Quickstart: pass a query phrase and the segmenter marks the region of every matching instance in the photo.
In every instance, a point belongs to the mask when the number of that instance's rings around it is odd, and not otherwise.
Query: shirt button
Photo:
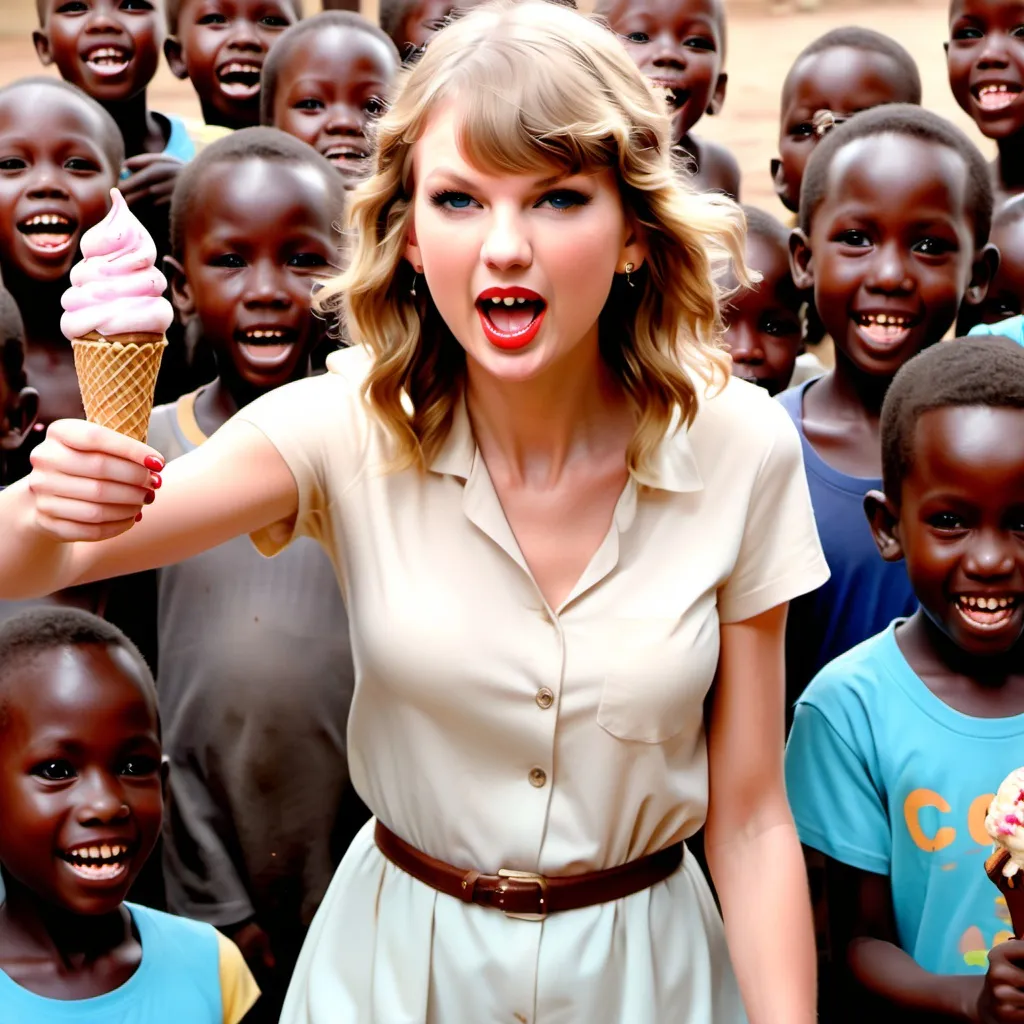
[[[536,788],[541,788],[546,785],[547,777],[545,771],[540,768],[534,767],[529,774],[529,782]]]
[[[535,699],[538,706],[542,709],[549,709],[554,702],[554,694],[549,688],[545,687],[538,690]]]

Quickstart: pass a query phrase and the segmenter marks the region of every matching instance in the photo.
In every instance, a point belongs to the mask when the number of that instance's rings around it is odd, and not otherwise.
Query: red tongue
[[[508,334],[515,334],[524,331],[534,319],[536,314],[536,308],[531,302],[512,306],[498,305],[490,305],[486,311],[491,321],[500,332]]]

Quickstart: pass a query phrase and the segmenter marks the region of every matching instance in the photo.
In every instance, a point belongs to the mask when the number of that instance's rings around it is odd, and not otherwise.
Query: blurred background
[[[768,167],[776,152],[781,84],[788,69],[804,45],[830,29],[848,24],[861,24],[895,37],[914,55],[922,74],[925,105],[961,125],[989,158],[994,155],[994,145],[980,135],[971,121],[956,105],[949,91],[943,46],[947,36],[947,0],[819,0],[817,9],[800,12],[783,0],[725,0],[728,16],[728,48],[725,62],[730,81],[723,113],[716,117],[704,117],[695,133],[721,142],[734,151],[743,172],[742,199],[782,217],[786,214],[772,190]],[[34,0],[0,0],[0,76],[4,82],[41,71],[30,39],[36,20]],[[154,109],[198,117],[200,111],[188,83],[176,80],[164,66],[152,86],[150,101]],[[377,0],[361,0],[364,13],[376,19]],[[304,0],[306,14],[320,10],[320,0]],[[580,6],[585,8],[589,0],[580,0]]]

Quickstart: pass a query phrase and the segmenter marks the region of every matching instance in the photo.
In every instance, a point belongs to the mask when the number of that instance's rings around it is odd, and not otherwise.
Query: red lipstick
[[[546,303],[539,294],[529,289],[518,287],[492,287],[482,292],[475,303],[484,333],[491,344],[502,350],[513,351],[525,348],[534,340],[542,324],[546,310]]]

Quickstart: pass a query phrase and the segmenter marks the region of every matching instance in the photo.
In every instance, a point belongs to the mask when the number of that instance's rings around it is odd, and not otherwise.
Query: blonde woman
[[[282,1020],[307,1024],[517,1024],[736,1024],[796,1024],[814,1021],[814,952],[803,866],[783,787],[783,631],[788,601],[826,579],[794,431],[785,412],[756,388],[729,378],[721,350],[714,262],[743,252],[741,220],[730,202],[698,195],[674,178],[665,108],[611,33],[576,12],[536,0],[483,6],[436,37],[379,127],[379,168],[350,204],[350,266],[321,296],[325,307],[341,307],[357,347],[333,355],[328,374],[285,387],[248,407],[199,450],[169,465],[153,504],[152,449],[81,422],[57,422],[35,454],[33,474],[0,496],[2,595],[14,598],[189,557],[244,532],[269,556],[300,534],[316,537],[332,556],[348,603],[357,674],[349,741],[352,780],[377,817],[351,847],[316,918],[295,975]],[[681,844],[706,821],[707,855],[724,909],[725,930],[698,865]],[[707,734],[702,710],[713,691]]]

